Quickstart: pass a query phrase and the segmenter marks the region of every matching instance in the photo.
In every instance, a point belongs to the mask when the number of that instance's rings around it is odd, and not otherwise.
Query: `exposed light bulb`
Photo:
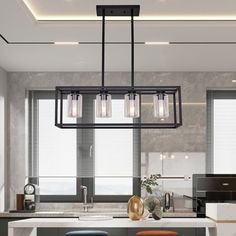
[[[160,100],[158,101],[159,103],[159,115],[160,117],[164,117],[164,100]]]
[[[129,104],[130,102],[129,106],[131,106],[129,108],[130,116],[134,117],[135,115],[135,109],[134,100],[130,100]]]
[[[76,117],[77,113],[77,100],[72,100],[72,117]]]
[[[106,116],[107,111],[106,100],[102,100],[101,103],[101,110],[103,118],[105,116]]]

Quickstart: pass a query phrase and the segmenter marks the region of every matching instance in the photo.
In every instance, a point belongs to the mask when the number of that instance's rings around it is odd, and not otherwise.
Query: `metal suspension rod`
[[[134,88],[134,26],[133,13],[133,9],[131,9],[131,87]]]
[[[102,18],[103,16],[102,23],[102,89],[104,89],[104,85],[105,69],[105,9],[103,9],[103,14]]]

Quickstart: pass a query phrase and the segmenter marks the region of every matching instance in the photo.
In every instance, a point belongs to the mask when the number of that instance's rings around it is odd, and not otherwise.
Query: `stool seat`
[[[66,233],[66,236],[108,236],[108,233],[104,231],[94,230],[82,230],[78,231],[74,231]]]
[[[178,236],[178,233],[174,231],[157,230],[156,230],[149,230],[145,231],[141,231],[136,233],[136,236]]]

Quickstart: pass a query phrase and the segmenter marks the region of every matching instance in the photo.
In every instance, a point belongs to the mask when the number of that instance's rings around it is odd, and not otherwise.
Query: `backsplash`
[[[39,210],[42,211],[46,211],[50,209],[52,211],[69,211],[67,212],[74,211],[83,211],[83,203],[40,203],[39,206]],[[94,212],[95,208],[98,212],[100,210],[103,211],[109,211],[107,212],[113,211],[122,212],[126,211],[127,207],[127,203],[94,203],[94,205],[93,209],[90,209],[90,211],[93,210]]]
[[[211,170],[211,163],[207,163],[206,150],[206,90],[213,88],[236,88],[236,84],[231,81],[235,79],[236,73],[200,72],[138,72],[135,74],[137,85],[180,85],[182,89],[183,109],[183,126],[175,130],[171,130],[149,129],[141,131],[142,172],[142,175],[146,175],[159,173],[165,176],[190,176],[194,173],[203,173]],[[13,73],[8,73],[9,105],[8,118],[9,122],[8,137],[8,162],[7,179],[9,192],[7,193],[6,204],[7,209],[13,209],[15,205],[15,194],[23,192],[23,187],[25,183],[25,176],[27,176],[27,158],[28,154],[27,143],[27,119],[25,113],[26,109],[25,104],[25,92],[29,89],[53,89],[57,85],[98,85],[100,81],[100,73],[92,72],[67,73],[61,72],[40,73],[34,72],[15,72]],[[184,194],[191,195],[191,181],[181,180],[162,180],[159,187],[163,191],[171,191],[175,193],[177,200]],[[106,85],[125,85],[129,84],[130,73],[126,72],[112,72],[106,74]],[[46,205],[42,204],[42,206],[54,208],[57,204]],[[63,204],[64,206],[73,208],[74,204]],[[186,205],[184,201],[178,205]]]

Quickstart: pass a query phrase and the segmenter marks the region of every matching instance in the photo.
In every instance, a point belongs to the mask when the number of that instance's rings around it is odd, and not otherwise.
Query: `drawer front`
[[[236,178],[234,177],[218,177],[210,178],[212,177],[203,178],[205,177],[201,177],[197,179],[197,191],[220,191],[224,192],[225,191],[229,191],[236,192]]]

